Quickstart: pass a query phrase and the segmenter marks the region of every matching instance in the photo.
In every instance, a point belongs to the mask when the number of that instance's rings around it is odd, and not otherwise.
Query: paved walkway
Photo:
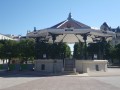
[[[106,72],[101,72],[97,71],[99,72],[94,72],[88,73],[88,76],[99,77],[105,76],[103,77],[107,76],[105,77],[112,76],[120,76],[120,68],[108,68],[108,71]]]
[[[95,76],[98,74],[93,73],[89,76],[85,74],[83,75],[68,75],[52,76],[53,75],[48,76],[44,76],[40,74],[34,75],[35,73],[34,74],[26,73],[17,73],[13,75],[9,74],[8,76],[4,76],[0,77],[0,90],[120,90],[120,75],[119,75],[115,75],[115,73],[118,74],[118,73],[120,74],[120,69],[109,69],[109,71],[105,75],[101,73],[102,76]],[[108,78],[107,74],[111,74]],[[114,73],[114,75],[113,74],[111,73]]]

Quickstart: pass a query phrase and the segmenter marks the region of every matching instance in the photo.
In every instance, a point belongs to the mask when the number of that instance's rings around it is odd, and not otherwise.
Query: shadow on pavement
[[[108,68],[120,68],[120,66],[116,65],[108,65]]]
[[[32,71],[0,71],[0,77],[6,78],[17,77],[45,77],[56,76],[69,75],[75,75],[75,73],[52,73],[46,72]]]

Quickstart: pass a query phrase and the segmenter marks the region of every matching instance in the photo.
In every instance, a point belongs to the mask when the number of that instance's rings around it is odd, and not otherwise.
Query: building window
[[[45,70],[45,64],[42,64],[41,66],[41,70]]]
[[[97,65],[95,67],[97,72],[98,70],[99,72],[99,65]]]

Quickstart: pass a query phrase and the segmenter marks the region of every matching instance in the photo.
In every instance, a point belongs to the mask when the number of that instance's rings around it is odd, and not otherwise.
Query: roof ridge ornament
[[[67,19],[69,20],[73,19],[72,18],[71,12],[70,12]]]

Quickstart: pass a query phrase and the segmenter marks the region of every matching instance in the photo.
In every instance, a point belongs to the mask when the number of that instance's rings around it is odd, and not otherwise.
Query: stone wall
[[[107,60],[75,60],[75,67],[77,72],[84,73],[93,72],[97,71],[101,71],[106,72],[107,70]],[[35,60],[35,71],[47,72],[51,72],[55,73],[58,72],[62,72],[63,68],[63,60],[59,60],[55,59],[57,60],[49,59],[42,59],[38,60]]]
[[[63,67],[63,61],[62,60],[58,60],[48,59],[49,60],[45,59],[40,60],[42,59],[38,60],[35,60],[35,71],[48,72],[61,72]]]
[[[106,72],[107,70],[107,60],[76,60],[75,64],[76,66],[76,71],[79,72],[85,73],[97,71],[102,71]]]

